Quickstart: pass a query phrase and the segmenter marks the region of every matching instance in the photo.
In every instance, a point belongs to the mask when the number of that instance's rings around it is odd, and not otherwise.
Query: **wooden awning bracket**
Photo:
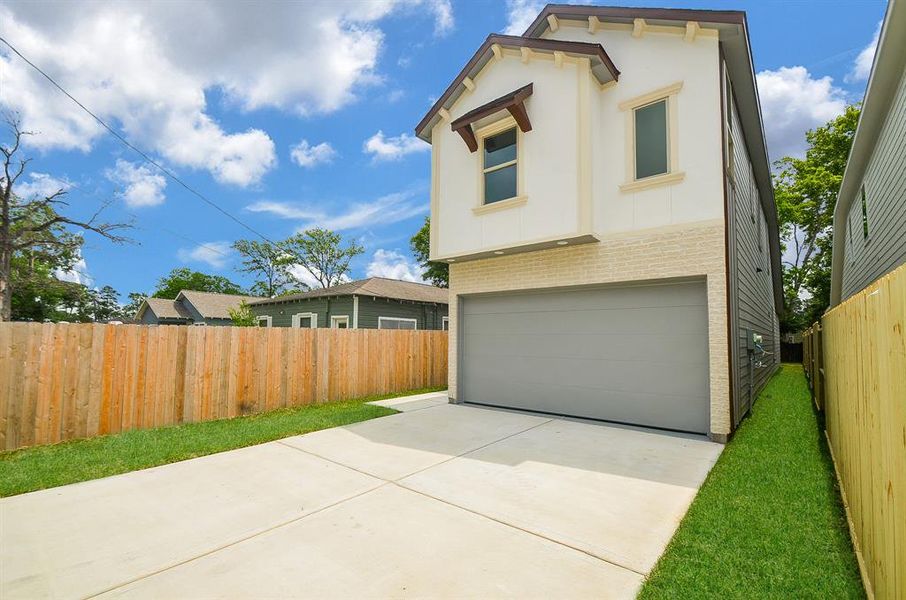
[[[478,150],[478,144],[472,126],[476,121],[500,111],[507,110],[514,119],[523,133],[531,131],[532,127],[524,102],[533,92],[533,83],[529,84],[474,109],[451,123],[451,129],[460,135],[471,153]]]

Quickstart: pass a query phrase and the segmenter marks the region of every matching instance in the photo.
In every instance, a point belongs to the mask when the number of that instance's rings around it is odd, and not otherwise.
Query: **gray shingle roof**
[[[156,298],[148,297],[145,300],[149,309],[155,314],[158,319],[191,319],[190,314],[178,303],[174,300],[170,299]]]
[[[318,297],[352,295],[367,296],[444,304],[448,304],[449,290],[425,284],[378,277],[371,277],[334,286],[329,288],[313,290],[307,292],[287,295],[269,299],[260,299],[249,304],[258,305]]]
[[[230,319],[229,310],[237,308],[243,300],[248,303],[262,299],[259,297],[234,295],[186,290],[182,290],[176,298],[184,297],[203,317],[207,318]]]

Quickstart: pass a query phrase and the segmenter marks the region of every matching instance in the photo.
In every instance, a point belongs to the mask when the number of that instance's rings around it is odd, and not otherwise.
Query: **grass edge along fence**
[[[424,331],[211,327],[80,324],[0,323],[0,450],[5,450],[179,423],[198,422],[264,412],[280,408],[444,386],[447,378],[447,331]]]
[[[826,313],[821,320],[804,333],[804,364],[818,409],[823,412],[827,439],[833,458],[867,594],[876,598],[906,598],[906,330],[906,269],[906,264],[881,278]]]

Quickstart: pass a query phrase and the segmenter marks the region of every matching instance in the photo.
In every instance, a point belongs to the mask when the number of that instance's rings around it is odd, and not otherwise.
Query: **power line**
[[[148,163],[152,165],[175,182],[200,199],[230,219],[268,243],[275,244],[272,240],[247,224],[219,205],[191,187],[176,175],[153,159],[140,149],[132,144],[71,94],[42,69],[32,62],[4,38],[0,36],[0,41],[8,47],[26,63],[43,76],[55,87],[95,120],[99,124],[123,144],[139,155]]]

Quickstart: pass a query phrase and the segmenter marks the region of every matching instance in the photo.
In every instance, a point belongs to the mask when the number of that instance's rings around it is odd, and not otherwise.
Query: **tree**
[[[128,304],[123,307],[122,311],[125,318],[134,318],[139,309],[146,298],[147,294],[136,292],[132,292],[128,294]]]
[[[255,240],[238,240],[232,246],[242,257],[242,267],[238,268],[239,272],[249,273],[256,277],[256,281],[251,288],[251,294],[268,297],[274,297],[285,292],[287,286],[294,281],[288,269],[293,262],[290,254],[279,245]]]
[[[0,158],[2,165],[0,176],[0,321],[8,321],[12,316],[14,290],[17,283],[12,278],[13,262],[22,259],[31,269],[37,269],[40,263],[45,263],[40,268],[51,274],[68,261],[70,267],[82,242],[81,236],[73,234],[72,229],[92,232],[115,243],[129,241],[118,232],[131,226],[129,224],[104,222],[99,218],[109,202],[104,203],[88,220],[82,221],[62,215],[59,210],[68,206],[68,192],[62,188],[47,195],[34,193],[23,197],[16,193],[17,184],[30,164],[30,158],[19,158],[23,139],[33,133],[20,130],[19,121],[9,117],[6,121],[12,141],[0,145]]]
[[[364,248],[353,241],[345,247],[341,247],[342,239],[340,234],[322,228],[314,228],[292,236],[283,243],[283,247],[292,257],[292,261],[303,267],[324,289],[341,283],[348,274],[351,260],[364,252]],[[305,284],[296,278],[299,284]]]
[[[417,261],[424,271],[423,278],[435,285],[446,289],[449,285],[449,265],[446,263],[429,261],[430,251],[430,217],[426,217],[423,225],[417,233],[411,238],[410,243],[413,252]]]
[[[108,285],[96,290],[89,290],[89,294],[91,305],[91,316],[93,321],[99,321],[118,320],[124,318],[124,310],[119,304],[118,298],[119,294],[115,289]]]
[[[860,113],[859,105],[847,106],[844,113],[824,125],[806,133],[808,148],[804,158],[785,157],[775,163],[774,185],[781,239],[784,251],[783,276],[786,313],[780,327],[785,331],[799,331],[819,318],[829,305],[833,215],[840,186]]]
[[[257,325],[257,320],[248,303],[243,300],[237,308],[229,308],[228,312],[234,326],[243,327],[251,327]]]
[[[168,275],[160,279],[152,297],[157,298],[175,299],[181,290],[187,290],[237,295],[245,294],[244,290],[238,285],[222,276],[206,274],[186,268],[175,268]]]

